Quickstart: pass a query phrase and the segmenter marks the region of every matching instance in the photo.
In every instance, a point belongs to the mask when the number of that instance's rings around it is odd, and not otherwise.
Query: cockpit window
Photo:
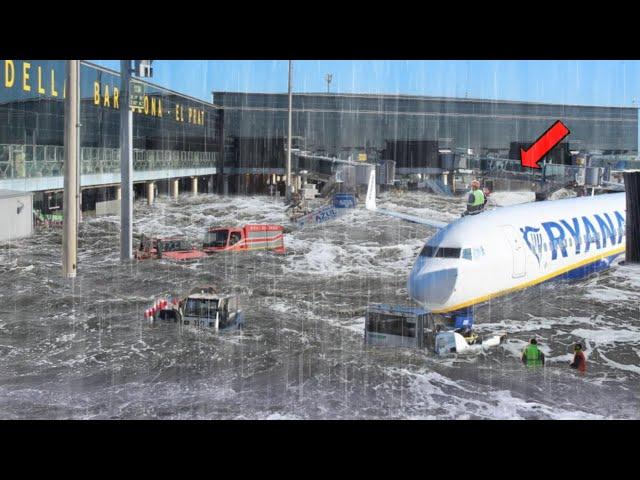
[[[421,257],[438,258],[462,258],[468,260],[472,260],[477,259],[485,255],[483,247],[466,248],[462,249],[461,248],[439,247],[425,245],[420,254]]]
[[[461,254],[461,248],[436,247],[425,245],[420,254],[420,256],[424,257],[447,258],[460,258]]]

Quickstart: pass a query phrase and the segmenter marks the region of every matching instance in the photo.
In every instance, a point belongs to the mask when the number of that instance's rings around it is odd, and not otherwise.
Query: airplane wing
[[[444,222],[428,219],[386,210],[378,209],[376,205],[375,194],[375,168],[371,170],[368,186],[365,204],[365,208],[374,212],[390,216],[411,222],[431,226],[440,229],[446,227],[448,224]]]

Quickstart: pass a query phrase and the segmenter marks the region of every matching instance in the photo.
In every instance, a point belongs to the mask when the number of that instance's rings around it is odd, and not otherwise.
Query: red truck
[[[284,240],[284,230],[282,226],[276,225],[262,225],[250,224],[243,227],[218,227],[210,228],[205,235],[203,246],[203,251],[210,254],[219,252],[230,251],[267,250],[271,250],[277,253],[285,253]]]
[[[207,256],[203,251],[193,248],[191,244],[186,240],[185,236],[162,237],[153,238],[143,236],[138,249],[135,254],[135,259],[142,260],[156,258],[164,258],[182,261],[203,258]]]

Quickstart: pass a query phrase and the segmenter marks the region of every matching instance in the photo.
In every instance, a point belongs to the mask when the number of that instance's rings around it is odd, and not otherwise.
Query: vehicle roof
[[[163,237],[153,237],[154,240],[166,241],[177,240],[185,240],[187,236],[183,235],[173,235],[175,236]]]
[[[205,293],[198,293],[190,295],[186,298],[191,299],[218,299],[218,300],[230,298],[237,296],[238,295],[229,294],[225,294]]]
[[[386,304],[372,304],[368,306],[368,310],[372,312],[390,313],[394,314],[415,315],[422,315],[428,313],[427,311],[419,307],[401,306]]]

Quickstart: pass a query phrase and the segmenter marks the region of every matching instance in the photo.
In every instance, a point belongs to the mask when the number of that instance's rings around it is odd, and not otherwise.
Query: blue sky
[[[555,60],[551,61],[486,61],[482,60],[460,61],[344,60],[294,61],[293,92],[326,92],[325,73],[333,73],[331,91],[343,93],[391,93],[543,102],[569,104],[627,106],[637,105],[640,98],[640,61]],[[235,61],[155,60],[153,83],[211,102],[211,90],[253,92],[287,92],[287,60],[241,60]],[[99,64],[119,71],[119,60],[96,60]]]

